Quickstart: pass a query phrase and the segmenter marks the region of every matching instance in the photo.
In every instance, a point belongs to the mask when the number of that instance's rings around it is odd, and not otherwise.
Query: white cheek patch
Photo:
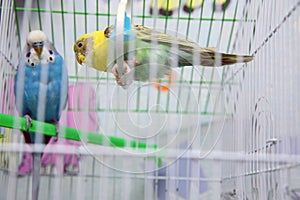
[[[48,49],[44,48],[41,55],[41,58],[39,58],[34,49],[31,49],[25,56],[25,61],[28,66],[33,67],[37,66],[40,62],[43,64],[54,63],[55,61],[55,56],[53,51]]]
[[[38,56],[34,50],[35,49],[31,49],[30,52],[29,52],[26,54],[24,59],[28,66],[33,67],[37,66],[40,62],[40,58],[39,60]]]
[[[94,43],[92,38],[90,37],[87,38],[86,51],[82,52],[85,57],[85,61],[84,62],[86,66],[93,66],[93,60],[94,56],[93,47],[93,43]]]
[[[55,61],[55,56],[53,51],[52,50],[48,50],[48,54],[47,61],[50,63],[54,63]]]
[[[55,56],[53,51],[51,50],[49,50],[45,48],[44,47],[41,58],[41,62],[44,64],[53,63],[55,62]]]
[[[85,55],[85,59],[84,64],[87,66],[93,66],[93,58],[94,56],[92,51],[88,51],[90,52]]]

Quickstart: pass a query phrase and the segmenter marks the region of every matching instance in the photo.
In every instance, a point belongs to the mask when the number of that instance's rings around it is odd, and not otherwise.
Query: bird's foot
[[[26,121],[26,131],[28,132],[30,128],[31,126],[32,128],[32,121],[33,121],[31,117],[28,115],[23,116],[25,117]]]
[[[133,77],[130,76],[131,69],[130,69],[129,65],[132,64],[130,61],[124,61],[124,64],[125,72],[120,76],[117,70],[119,65],[115,64],[112,69],[112,73],[113,73],[116,79],[117,84],[123,87],[123,88],[127,88],[132,82],[133,81]],[[134,62],[133,64],[135,65],[136,63]]]
[[[176,79],[176,72],[172,70],[171,70],[165,75],[166,81],[165,83],[163,82],[159,79],[158,79],[153,82],[150,82],[154,84],[156,89],[162,92],[167,92],[169,91],[171,86],[174,82]]]
[[[60,136],[59,135],[60,129],[60,127],[59,123],[57,123],[55,124],[56,130],[56,137]]]

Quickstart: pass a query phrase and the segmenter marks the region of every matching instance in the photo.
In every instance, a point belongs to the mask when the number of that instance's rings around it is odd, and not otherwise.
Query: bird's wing
[[[146,42],[151,42],[154,40],[156,40],[158,44],[161,44],[165,46],[172,47],[177,47],[178,49],[179,61],[180,65],[188,65],[193,63],[193,55],[198,54],[201,59],[199,64],[205,66],[213,66],[228,65],[238,63],[248,62],[253,60],[253,56],[243,55],[239,55],[223,53],[217,52],[215,48],[201,47],[196,43],[185,39],[177,38],[171,35],[162,33],[146,27],[139,25],[134,25],[133,30],[137,37],[137,38]]]
[[[140,40],[148,43],[152,43],[154,41],[161,45],[169,47],[177,47],[178,51],[179,58],[179,62],[181,66],[192,64],[193,62],[193,55],[198,53],[201,59],[199,64],[205,66],[215,66],[226,65],[251,61],[253,58],[253,56],[241,55],[229,54],[217,52],[215,49],[211,48],[200,47],[197,43],[184,39],[178,38],[174,36],[167,34],[162,33],[149,28],[145,27],[141,25],[132,25],[132,30],[136,36],[136,38]],[[105,30],[106,34],[105,36],[108,38],[110,37],[114,30],[114,26],[112,25]]]
[[[204,48],[200,47],[197,43],[184,39],[178,38],[169,34],[162,33],[149,28],[145,27],[141,25],[133,25],[133,30],[135,34],[136,34],[138,39],[140,39],[146,42],[151,42],[155,40],[160,44],[171,47],[172,46],[176,46],[181,50],[186,52],[187,53],[193,53],[196,51],[202,50],[207,51],[211,51],[211,49],[209,48]]]
[[[69,96],[68,92],[69,86],[68,76],[67,67],[65,66],[63,66],[62,83],[62,110],[66,108]]]
[[[201,51],[204,55],[210,56],[216,52],[213,48],[207,48],[201,47],[196,43],[185,39],[177,38],[171,35],[162,33],[158,31],[156,31],[150,28],[145,27],[141,25],[132,25],[132,29],[135,34],[136,34],[137,38],[143,41],[150,43],[154,41],[155,40],[160,44],[171,47],[172,46],[176,46],[181,50],[189,54],[192,54]],[[110,38],[110,37],[114,31],[114,25],[112,25],[108,27],[104,30],[105,37]]]

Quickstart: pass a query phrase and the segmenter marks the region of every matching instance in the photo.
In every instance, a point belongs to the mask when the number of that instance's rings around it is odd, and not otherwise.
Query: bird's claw
[[[60,126],[58,122],[55,126],[56,128],[56,137],[58,137],[60,130]]]
[[[23,116],[25,117],[26,121],[26,131],[28,132],[30,128],[31,126],[32,128],[32,121],[33,121],[31,117],[28,115]]]
[[[123,87],[124,88],[126,88],[132,83],[132,79],[127,77],[127,75],[129,75],[131,71],[130,67],[129,66],[128,61],[125,61],[124,64],[125,71],[121,76],[119,75],[117,70],[118,66],[119,65],[115,64],[112,69],[112,71],[116,79],[117,84]]]

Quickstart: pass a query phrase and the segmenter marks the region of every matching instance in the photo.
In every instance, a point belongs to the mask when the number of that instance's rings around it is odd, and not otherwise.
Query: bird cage
[[[174,1],[154,0],[150,1],[102,0],[76,1],[0,0],[0,89],[1,99],[0,110],[0,199],[208,199],[300,199],[299,178],[299,155],[298,144],[300,132],[296,125],[300,112],[298,87],[300,74],[297,69],[300,57],[297,56],[300,45],[300,1],[198,0]],[[186,39],[215,51],[243,55],[254,55],[254,61],[219,67],[198,66],[195,54],[192,66],[176,67],[178,57],[174,56],[174,66],[170,75],[145,81],[134,80],[127,88],[118,85],[114,74],[79,65],[73,50],[74,43],[81,35],[98,30],[103,30],[110,26],[124,23],[124,15],[130,20],[130,24],[141,25],[178,38]],[[61,116],[58,135],[54,125],[34,119],[29,130],[37,135],[47,135],[56,138],[46,145],[42,144],[25,145],[21,131],[26,131],[26,120],[16,111],[14,91],[14,79],[28,33],[32,30],[42,30],[64,59],[68,72],[68,103]],[[20,175],[19,170],[26,151],[33,156],[33,167],[28,173]],[[125,33],[118,32],[121,38],[118,51],[123,49]],[[41,164],[41,154],[49,155],[47,164]],[[157,38],[152,37],[153,46],[157,45]],[[178,47],[172,46],[170,51],[178,51]],[[121,53],[118,59],[124,59]],[[154,64],[157,58],[153,56]]]

